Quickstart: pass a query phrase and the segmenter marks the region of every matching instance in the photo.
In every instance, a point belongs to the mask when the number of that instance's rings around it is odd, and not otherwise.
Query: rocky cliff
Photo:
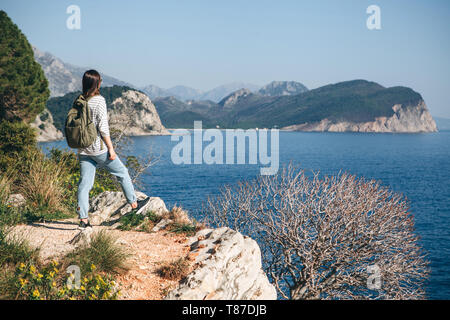
[[[60,140],[64,138],[63,133],[54,126],[53,122],[53,118],[51,112],[46,108],[42,113],[38,115],[34,121],[29,125],[37,130],[37,141],[41,142],[46,141],[51,141]]]
[[[111,128],[115,128],[119,130],[123,130],[125,135],[159,135],[170,134],[163,125],[154,105],[147,95],[141,92],[128,87],[116,86],[111,87],[100,87],[100,93],[105,99],[108,110],[109,123]],[[54,97],[48,100],[47,107],[53,115],[54,123],[55,127],[63,132],[66,115],[74,100],[81,92],[72,92],[60,97]]]
[[[196,268],[180,283],[178,287],[166,296],[166,300],[275,300],[277,296],[276,289],[269,281],[262,269],[260,248],[254,240],[227,227],[216,229],[205,229],[198,232],[191,240],[191,251],[190,255],[195,257]]]
[[[326,118],[318,122],[305,123],[283,127],[284,130],[318,132],[366,132],[389,133],[405,133],[428,132],[437,132],[437,127],[435,121],[429,112],[423,100],[421,100],[416,106],[404,106],[398,103],[392,107],[393,115],[389,117],[385,116],[381,117],[376,117],[374,121],[363,122],[341,121],[331,120]]]
[[[224,299],[241,300],[277,299],[276,288],[270,283],[266,275],[262,269],[260,248],[254,240],[226,227],[216,229],[203,229],[199,231],[192,237],[188,239],[189,252],[187,257],[194,263],[193,270],[179,283],[177,287],[169,292],[165,299],[170,300],[202,300],[209,299],[220,300]],[[131,213],[131,209],[122,192],[112,192],[106,191],[90,201],[90,219],[94,226],[99,225],[107,225],[113,227],[120,227],[120,218]],[[169,220],[163,217],[169,213],[163,201],[157,197],[151,197],[147,203],[138,211],[144,214],[150,211],[163,218],[151,231],[155,232],[164,229]],[[89,242],[93,230],[89,228],[77,234],[71,241],[72,244]],[[138,202],[148,197],[143,193],[137,192]],[[178,216],[190,220],[186,212]]]
[[[122,95],[114,100],[111,104],[109,110],[109,120],[112,127],[116,124],[122,125],[125,135],[154,135],[169,134],[169,133],[162,124],[155,107],[146,94],[133,90],[129,90],[122,93]]]

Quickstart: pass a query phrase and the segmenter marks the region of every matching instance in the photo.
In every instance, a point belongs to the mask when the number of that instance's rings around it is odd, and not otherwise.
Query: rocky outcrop
[[[7,201],[7,205],[9,205],[13,207],[20,207],[25,205],[26,204],[26,200],[22,194],[11,194],[8,199]]]
[[[248,89],[243,88],[234,92],[222,99],[218,104],[224,108],[230,107],[234,105],[241,99],[253,94],[253,93]]]
[[[122,216],[132,211],[131,205],[127,201],[123,193],[119,192],[106,191],[100,194],[91,201],[89,215],[91,223],[94,225],[113,223]],[[145,212],[152,211],[157,215],[162,215],[168,211],[163,200],[158,197],[150,197],[150,199],[140,211]],[[141,192],[136,191],[136,194],[138,202],[147,198],[148,196]]]
[[[277,295],[275,288],[270,283],[261,266],[261,254],[259,246],[253,239],[246,237],[234,230],[225,227],[217,229],[205,229],[198,232],[191,240],[189,257],[195,261],[197,267],[182,281],[176,289],[170,292],[165,299],[170,300],[207,300],[211,299],[218,300],[245,300],[276,299]]]
[[[367,132],[390,133],[407,133],[430,132],[437,132],[437,127],[435,121],[429,112],[423,99],[415,106],[404,106],[397,104],[392,107],[394,114],[390,117],[377,117],[374,121],[357,123],[344,121],[337,122],[324,119],[322,121],[313,123],[306,123],[284,127],[283,130],[318,132]]]
[[[162,124],[159,116],[154,105],[146,94],[133,90],[130,90],[123,92],[121,97],[115,99],[112,103],[109,110],[109,121],[111,125],[121,127],[125,135],[154,135],[169,134],[169,133]]]
[[[293,95],[300,94],[309,90],[302,84],[298,82],[292,81],[274,81],[266,85],[259,90],[258,93],[264,96],[278,96]]]
[[[41,142],[44,141],[51,141],[60,140],[64,138],[63,133],[54,126],[53,122],[53,118],[51,113],[48,109],[44,109],[44,111],[36,117],[36,119],[29,125],[37,130],[37,141]]]
[[[216,229],[204,229],[197,232],[195,236],[188,239],[189,251],[187,258],[194,264],[193,271],[179,283],[178,287],[168,293],[165,299],[177,299],[182,300],[189,299],[200,300],[209,299],[258,300],[277,299],[276,289],[270,282],[262,269],[260,248],[254,240],[234,230],[225,227]],[[113,226],[118,225],[118,219],[124,215],[132,211],[131,207],[127,202],[122,192],[115,192],[105,191],[92,200],[89,216],[94,228],[87,228],[74,236],[68,243],[74,246],[90,243],[95,226],[99,224]],[[151,211],[162,218],[151,232],[158,232],[174,221],[181,223],[192,223],[185,211],[178,207],[174,207],[169,213],[162,199],[152,196],[140,212],[144,213]],[[143,192],[135,192],[139,201],[148,198]]]

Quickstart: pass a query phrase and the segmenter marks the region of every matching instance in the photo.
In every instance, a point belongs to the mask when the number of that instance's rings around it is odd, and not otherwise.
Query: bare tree
[[[264,268],[283,299],[412,299],[424,297],[423,285],[428,273],[428,264],[414,232],[414,221],[407,204],[407,200],[373,180],[369,181],[344,173],[334,177],[321,177],[315,172],[309,179],[302,170],[290,166],[274,176],[262,176],[251,182],[241,183],[233,187],[225,187],[217,197],[209,198],[203,209],[208,224],[220,226],[228,226],[257,240],[262,250]]]

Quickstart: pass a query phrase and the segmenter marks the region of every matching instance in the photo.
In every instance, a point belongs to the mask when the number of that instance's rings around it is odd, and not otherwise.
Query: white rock
[[[7,204],[12,206],[14,207],[18,207],[23,206],[26,202],[26,201],[22,194],[11,194],[8,199]]]
[[[160,118],[154,105],[146,94],[133,90],[129,90],[122,93],[122,96],[113,101],[109,110],[109,116],[111,125],[118,124],[126,124],[123,128],[124,135],[154,135],[169,134],[169,133],[162,124]]]
[[[80,231],[73,239],[69,241],[69,244],[76,246],[82,245],[86,245],[90,243],[91,241],[91,237],[93,232],[93,228],[87,228],[85,229]]]
[[[158,232],[160,230],[164,229],[173,222],[172,220],[168,219],[163,219],[159,221],[157,225],[156,225],[152,228],[152,232]]]
[[[44,111],[36,117],[34,121],[29,125],[37,130],[37,141],[42,142],[47,141],[51,141],[60,140],[64,138],[63,133],[54,126],[53,122],[53,118],[51,113],[48,109],[44,109]]]
[[[170,292],[165,299],[170,300],[184,300],[188,299],[199,300],[207,299],[222,300],[243,300],[276,299],[277,295],[276,290],[262,270],[261,259],[261,254],[258,244],[252,239],[244,236],[238,232],[226,227],[212,230],[208,229],[202,230],[196,234],[197,241],[191,244],[191,254],[198,254],[195,259],[198,266],[176,289]]]
[[[289,126],[282,128],[283,130],[306,131],[322,132],[326,131],[333,132],[359,132],[404,133],[427,132],[437,132],[437,127],[435,122],[428,110],[424,101],[420,101],[416,106],[411,106],[407,107],[397,104],[392,107],[394,114],[390,117],[378,117],[373,121],[356,123],[347,121],[335,122],[325,119],[319,122],[298,124]]]
[[[91,201],[89,217],[94,226],[113,219],[117,219],[133,210],[132,209],[122,192],[117,192],[107,191],[100,194]],[[151,197],[149,201],[141,212],[145,213],[152,210],[156,215],[161,215],[168,211],[163,200],[158,197]],[[136,191],[136,194],[138,201],[143,200],[148,197],[144,193]]]

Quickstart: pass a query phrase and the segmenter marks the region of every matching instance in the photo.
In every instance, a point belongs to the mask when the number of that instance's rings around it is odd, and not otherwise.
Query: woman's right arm
[[[109,154],[109,158],[110,160],[114,160],[116,158],[116,154],[114,149],[112,143],[110,136],[102,136],[103,140],[107,146]]]
[[[98,128],[100,132],[101,136],[107,147],[109,154],[109,158],[110,160],[114,160],[116,158],[116,154],[110,137],[110,133],[108,121],[107,110],[106,102],[105,102],[104,98],[103,98],[99,106],[99,115]]]

